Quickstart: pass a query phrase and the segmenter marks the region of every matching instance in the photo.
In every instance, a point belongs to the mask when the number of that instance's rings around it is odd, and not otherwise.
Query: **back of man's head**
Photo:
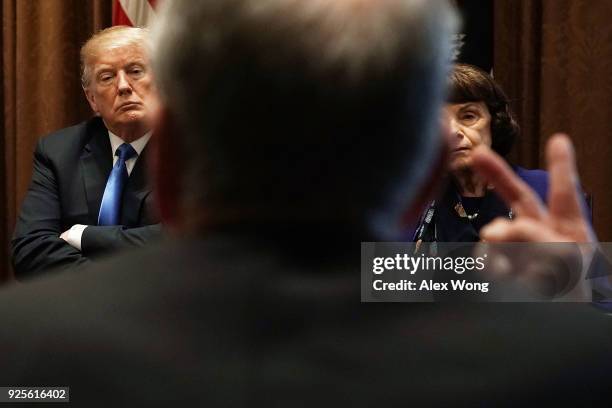
[[[393,228],[428,175],[440,145],[437,115],[443,96],[443,81],[448,61],[448,43],[456,18],[443,1],[421,0],[183,0],[166,2],[154,34],[154,67],[164,105],[172,118],[178,134],[173,138],[180,158],[182,208],[191,213],[202,210],[210,219],[291,223],[328,221],[373,227],[380,238],[389,238]]]

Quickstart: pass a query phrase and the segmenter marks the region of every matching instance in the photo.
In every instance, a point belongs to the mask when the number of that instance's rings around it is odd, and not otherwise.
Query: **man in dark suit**
[[[36,148],[31,186],[23,202],[12,242],[14,264],[16,276],[22,278],[38,275],[51,268],[64,268],[87,264],[92,259],[119,249],[144,245],[160,234],[160,228],[149,206],[152,199],[146,173],[146,146],[151,135],[149,119],[153,95],[152,75],[149,68],[149,34],[141,28],[113,27],[94,35],[82,48],[81,53],[83,89],[96,117],[81,124],[58,131],[41,139]],[[120,149],[127,149],[124,157],[119,154]]]
[[[429,200],[422,192],[431,188],[444,149],[437,125],[454,14],[440,1],[173,0],[163,3],[154,50],[154,66],[162,98],[155,128],[165,165],[155,173],[162,217],[178,236],[171,243],[139,250],[96,266],[80,276],[66,275],[0,293],[0,342],[7,352],[0,354],[0,384],[70,385],[72,406],[263,406],[267,407],[360,406],[526,406],[528,402],[590,405],[610,392],[612,341],[608,319],[581,305],[459,305],[359,304],[360,241],[393,239],[407,207]],[[492,153],[479,151],[477,165],[504,181],[502,196],[512,198],[523,187]],[[555,158],[551,190],[575,177],[568,156]],[[559,138],[552,151],[567,152],[568,144]],[[527,216],[528,200],[521,202],[519,217]],[[554,226],[541,219],[540,231]]]

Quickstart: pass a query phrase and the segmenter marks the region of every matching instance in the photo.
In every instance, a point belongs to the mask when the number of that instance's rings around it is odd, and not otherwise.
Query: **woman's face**
[[[466,102],[468,103],[448,104],[445,107],[444,112],[450,132],[450,171],[458,171],[471,167],[471,151],[477,146],[483,144],[490,147],[492,142],[491,135],[491,116],[485,102]]]

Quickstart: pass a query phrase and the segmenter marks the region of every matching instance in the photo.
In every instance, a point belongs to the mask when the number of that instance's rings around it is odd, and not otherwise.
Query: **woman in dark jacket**
[[[450,151],[449,166],[450,182],[438,199],[431,203],[425,211],[414,234],[414,241],[431,242],[465,242],[478,241],[480,228],[497,217],[513,218],[512,212],[478,174],[471,169],[471,151],[478,145],[485,144],[503,157],[508,154],[519,132],[519,127],[509,106],[508,98],[492,77],[477,67],[465,64],[457,64],[449,77],[449,95],[444,111],[444,118],[450,130]],[[548,180],[547,173],[541,170],[527,170],[513,165],[517,174],[545,201],[548,188]]]

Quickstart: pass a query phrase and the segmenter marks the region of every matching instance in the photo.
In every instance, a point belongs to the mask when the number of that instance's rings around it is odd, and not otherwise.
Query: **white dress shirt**
[[[138,156],[135,156],[126,161],[126,167],[129,176],[139,156],[151,137],[152,132],[148,132],[142,136],[138,139],[130,143],[136,152]],[[115,153],[119,146],[123,144],[124,140],[109,131],[109,137],[111,145],[111,150],[113,158],[113,167],[116,163],[118,157]]]
[[[150,131],[129,144],[136,150],[137,155],[126,161],[126,166],[128,174],[130,176],[135,164],[142,151],[147,144],[151,136],[152,132]],[[64,236],[65,241],[78,250],[82,250],[81,243],[82,235],[87,225],[75,224],[68,230]],[[113,159],[113,167],[118,159],[115,153],[119,146],[125,142],[121,138],[109,131],[108,131],[111,147],[111,152]]]

